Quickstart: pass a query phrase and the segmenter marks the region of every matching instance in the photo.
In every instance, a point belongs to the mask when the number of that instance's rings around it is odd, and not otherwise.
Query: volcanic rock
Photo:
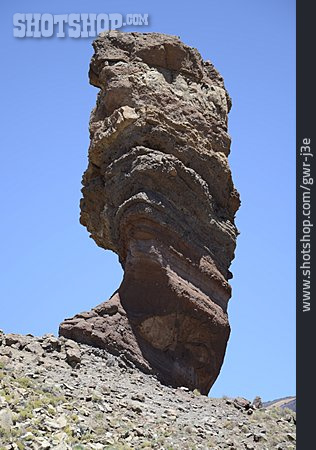
[[[154,33],[132,33],[108,32],[100,35],[93,43],[94,51],[90,66],[90,83],[100,89],[90,122],[89,164],[83,178],[80,222],[87,228],[97,245],[117,253],[124,272],[123,282],[110,299],[90,311],[65,320],[60,326],[60,335],[76,341],[105,349],[132,362],[143,371],[155,374],[165,384],[199,390],[206,395],[220,372],[230,331],[227,313],[227,303],[231,295],[229,267],[233,258],[238,231],[233,222],[240,203],[238,193],[234,187],[228,162],[231,141],[227,131],[227,116],[232,104],[221,77],[210,61],[203,61],[197,50],[182,43],[178,37]]]

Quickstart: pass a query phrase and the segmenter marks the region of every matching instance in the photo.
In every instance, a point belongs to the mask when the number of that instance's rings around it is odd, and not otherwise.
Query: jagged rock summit
[[[227,132],[227,117],[231,104],[222,78],[209,61],[203,61],[198,51],[182,43],[178,37],[155,33],[132,33],[111,32],[102,34],[92,43],[95,51],[90,64],[90,83],[100,89],[90,122],[89,165],[83,177],[81,208],[81,221],[99,246],[116,252],[124,270],[124,277],[120,286],[110,299],[90,311],[65,320],[60,326],[60,335],[76,341],[105,349],[115,354],[122,354],[145,372],[156,374],[163,383],[174,386],[184,386],[207,393],[217,377],[221,368],[230,331],[227,313],[227,303],[231,295],[229,267],[234,256],[237,232],[233,219],[240,203],[238,194],[234,187],[227,158],[230,151],[230,138]]]

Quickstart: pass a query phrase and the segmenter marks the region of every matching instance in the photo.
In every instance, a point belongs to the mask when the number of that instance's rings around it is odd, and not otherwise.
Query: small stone
[[[0,395],[0,409],[6,408],[8,405],[5,399],[6,398]]]
[[[258,409],[262,408],[262,401],[261,397],[257,396],[256,396],[253,401],[251,405],[254,409]]]
[[[286,435],[288,439],[288,440],[295,441],[296,439],[296,438],[295,434],[291,433],[287,433],[287,435]]]
[[[4,356],[6,356],[10,358],[12,357],[12,350],[10,348],[6,347],[0,347],[0,354]]]
[[[242,397],[238,397],[233,400],[233,405],[239,409],[249,409],[251,402],[248,400]]]
[[[11,427],[13,426],[12,413],[8,408],[6,408],[0,410],[0,429],[2,429],[6,431],[10,431]]]
[[[108,432],[106,432],[105,435],[105,442],[103,442],[107,445],[113,445],[114,443],[114,439],[112,438],[113,434],[114,433]]]
[[[51,448],[51,445],[48,440],[39,438],[37,441],[39,443],[40,447],[41,450],[47,450]]]
[[[31,342],[25,346],[25,350],[32,353],[36,354],[40,356],[43,356],[45,352],[44,351],[41,345],[37,342]]]
[[[8,356],[4,355],[2,356],[0,356],[0,364],[3,368],[4,367],[10,362],[10,358]]]
[[[63,442],[64,443],[57,444],[59,445],[54,446],[54,450],[71,450],[71,447]]]
[[[80,364],[81,360],[81,353],[79,345],[76,342],[68,340],[65,344],[66,360],[70,366],[75,368],[76,367]]]
[[[61,415],[61,416],[56,419],[57,420],[46,420],[45,425],[46,425],[54,429],[61,429],[67,426],[68,423],[66,418],[65,415]]]
[[[27,441],[31,441],[34,440],[35,437],[34,434],[28,431],[29,432],[27,432],[20,438],[25,440]]]
[[[27,377],[35,379],[39,378],[39,375],[32,372],[26,372],[25,375],[25,377]]]
[[[169,173],[168,171],[169,175],[171,175],[173,177],[177,176],[177,171],[175,167],[171,167],[173,168],[170,168]]]
[[[142,409],[139,405],[139,404],[134,403],[130,402],[127,406],[128,406],[128,408],[137,413],[142,413]]]
[[[206,424],[214,424],[217,420],[213,417],[209,417],[204,420],[206,420]]]
[[[131,396],[132,400],[138,401],[141,402],[145,402],[145,397],[144,395],[140,393],[135,393],[137,394],[134,394]]]
[[[253,439],[255,442],[259,442],[264,439],[266,439],[264,434],[262,433],[258,433],[260,434],[255,434],[253,435]]]
[[[144,436],[144,433],[142,429],[140,428],[134,428],[133,430],[136,435],[140,437]]]
[[[255,446],[251,443],[245,443],[245,448],[248,450],[254,450],[255,448]]]
[[[53,335],[48,334],[43,337],[44,339],[42,345],[43,348],[47,353],[55,351],[59,352],[61,348],[61,344],[60,340]]]

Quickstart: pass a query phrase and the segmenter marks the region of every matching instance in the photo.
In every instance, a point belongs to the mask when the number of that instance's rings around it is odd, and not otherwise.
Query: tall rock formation
[[[90,66],[90,83],[100,89],[90,122],[89,165],[83,177],[81,208],[81,222],[88,230],[98,246],[117,252],[125,275],[120,286],[110,299],[90,311],[65,320],[60,326],[60,334],[77,341],[106,349],[115,354],[121,354],[146,372],[154,373],[166,384],[196,388],[206,395],[218,375],[223,361],[230,330],[227,314],[227,303],[231,295],[229,266],[234,256],[237,232],[233,219],[240,203],[233,184],[227,158],[230,150],[230,138],[227,132],[227,116],[231,106],[222,78],[209,61],[203,61],[198,51],[183,44],[177,37],[155,33],[132,33],[111,32],[102,34],[92,43],[95,51]]]

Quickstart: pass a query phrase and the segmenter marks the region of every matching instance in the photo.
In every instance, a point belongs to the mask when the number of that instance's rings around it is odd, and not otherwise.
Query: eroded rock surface
[[[227,117],[231,103],[221,77],[210,62],[203,61],[198,51],[183,44],[177,37],[155,33],[132,33],[110,32],[101,35],[93,44],[95,52],[90,65],[90,83],[100,89],[96,106],[91,115],[90,132],[89,164],[83,178],[83,198],[81,202],[81,221],[99,246],[116,252],[125,272],[122,284],[110,300],[87,312],[66,320],[60,325],[60,334],[77,341],[106,349],[115,354],[122,354],[144,371],[157,374],[164,383],[174,386],[186,386],[207,393],[218,375],[222,364],[230,331],[227,315],[227,303],[231,295],[229,267],[234,255],[237,232],[233,219],[239,206],[239,196],[233,185],[227,158],[230,150],[230,138],[227,132]]]

